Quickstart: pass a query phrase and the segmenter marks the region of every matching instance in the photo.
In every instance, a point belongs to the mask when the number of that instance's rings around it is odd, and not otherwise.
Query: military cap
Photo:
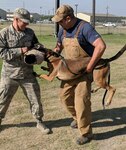
[[[27,10],[23,8],[16,8],[14,12],[14,17],[16,17],[23,21],[23,22],[28,23],[30,22],[30,12]]]

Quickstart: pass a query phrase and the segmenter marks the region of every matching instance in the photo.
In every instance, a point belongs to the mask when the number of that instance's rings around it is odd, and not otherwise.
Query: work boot
[[[81,145],[85,144],[89,142],[93,139],[93,134],[89,134],[88,136],[83,136],[83,135],[77,139],[76,143],[79,145]]]
[[[70,125],[72,129],[73,128],[74,129],[78,127],[77,125],[77,121],[75,120],[73,120]]]
[[[41,130],[42,133],[45,134],[49,134],[50,133],[50,129],[46,127],[46,125],[42,122],[44,121],[39,121],[38,120],[37,125],[36,127]]]

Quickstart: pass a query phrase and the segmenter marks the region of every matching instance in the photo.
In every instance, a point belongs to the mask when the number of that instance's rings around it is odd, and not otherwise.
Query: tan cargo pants
[[[78,128],[80,132],[81,135],[85,135],[85,136],[91,133],[92,133],[91,122],[92,115],[91,112],[91,100],[90,102],[91,96],[91,89],[92,75],[90,74],[86,74],[76,79],[68,81],[63,81],[61,82],[60,93],[60,98],[63,104],[64,104],[68,111],[72,116],[76,121],[77,119]]]

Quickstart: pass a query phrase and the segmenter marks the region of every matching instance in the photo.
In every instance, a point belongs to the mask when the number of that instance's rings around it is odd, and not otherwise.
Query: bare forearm
[[[102,39],[97,39],[99,40],[96,40],[93,44],[95,48],[94,51],[93,55],[87,67],[87,72],[92,72],[92,71],[94,68],[96,64],[102,56],[105,50],[106,46],[104,42],[103,43]]]

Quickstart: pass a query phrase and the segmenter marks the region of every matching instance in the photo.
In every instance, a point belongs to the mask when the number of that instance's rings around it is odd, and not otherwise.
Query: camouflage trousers
[[[3,78],[2,76],[0,84],[0,118],[4,118],[7,110],[12,99],[18,89],[19,85],[22,89],[24,94],[28,100],[30,104],[30,108],[31,112],[33,115],[37,120],[42,118],[43,116],[43,112],[41,100],[40,89],[39,85],[36,79],[37,78],[23,79],[17,79]]]

